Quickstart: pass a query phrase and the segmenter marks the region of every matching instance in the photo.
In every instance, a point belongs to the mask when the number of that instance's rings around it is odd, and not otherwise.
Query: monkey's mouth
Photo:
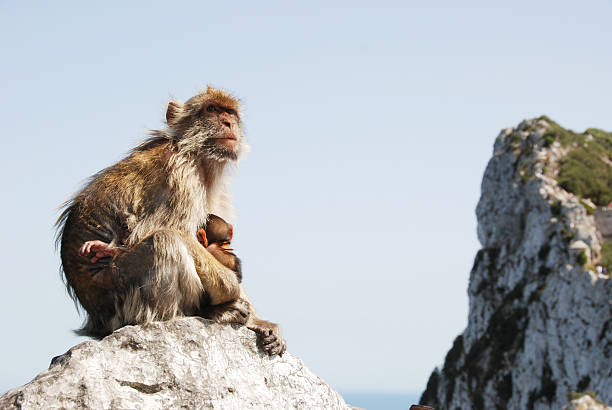
[[[235,133],[229,130],[225,130],[227,131],[219,133],[216,136],[211,139],[218,140],[231,140],[236,141],[238,140],[237,135],[233,134]]]
[[[233,135],[225,135],[227,136],[217,137],[219,138],[214,138],[215,143],[219,145],[221,145],[231,149],[235,149],[237,145],[238,141],[237,137]]]

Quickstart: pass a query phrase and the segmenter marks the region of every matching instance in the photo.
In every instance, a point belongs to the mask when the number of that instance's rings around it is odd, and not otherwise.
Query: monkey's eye
[[[212,104],[210,105],[206,108],[207,113],[208,112],[215,112],[216,110],[216,109],[215,105]]]
[[[232,109],[229,109],[229,108],[225,110],[226,112],[227,113],[231,115],[235,115],[236,113],[236,111]]]

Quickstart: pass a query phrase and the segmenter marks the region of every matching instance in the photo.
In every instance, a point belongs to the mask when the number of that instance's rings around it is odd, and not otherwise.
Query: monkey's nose
[[[222,124],[228,128],[232,129],[231,128],[231,123],[229,121],[223,120],[222,119]]]

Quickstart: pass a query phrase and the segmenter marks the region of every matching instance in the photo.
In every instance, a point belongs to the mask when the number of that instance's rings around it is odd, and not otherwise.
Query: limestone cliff
[[[216,408],[220,409],[311,408],[349,409],[344,400],[321,379],[310,372],[299,359],[288,353],[271,358],[257,349],[255,334],[246,328],[215,324],[200,318],[183,318],[165,322],[157,322],[149,325],[124,327],[101,341],[87,341],[76,346],[63,355],[53,359],[49,368],[26,385],[9,391],[0,397],[0,409],[90,408],[95,409],[195,409]]]
[[[568,405],[564,406],[562,410],[612,410],[612,407],[607,406],[602,403],[588,394],[583,394],[583,395],[572,393],[570,395],[571,401]],[[578,397],[572,397],[576,395]]]
[[[559,409],[568,403],[568,393],[593,391],[603,403],[612,403],[612,282],[596,272],[596,266],[610,256],[594,217],[595,209],[605,210],[612,186],[610,167],[612,152],[612,135],[595,129],[579,134],[564,129],[544,116],[502,131],[495,141],[493,156],[485,170],[481,197],[477,207],[478,235],[482,248],[476,255],[469,282],[469,313],[467,329],[455,339],[441,369],[434,369],[420,402],[440,409]]]

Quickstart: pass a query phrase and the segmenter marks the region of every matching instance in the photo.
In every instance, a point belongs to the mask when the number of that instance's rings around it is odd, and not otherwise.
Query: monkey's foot
[[[247,327],[255,332],[259,335],[262,349],[267,352],[270,356],[275,355],[282,355],[286,350],[286,343],[281,334],[280,327],[276,324],[265,320],[257,319],[248,324]]]
[[[114,257],[119,253],[119,249],[107,243],[97,240],[92,241],[88,241],[83,244],[79,250],[79,255],[84,256],[91,254],[89,253],[94,253],[94,255],[91,259],[91,262],[94,263],[100,259],[106,257]]]
[[[243,299],[237,299],[237,300],[205,308],[203,314],[204,317],[218,323],[235,323],[243,325],[247,322],[251,308],[249,302]]]

